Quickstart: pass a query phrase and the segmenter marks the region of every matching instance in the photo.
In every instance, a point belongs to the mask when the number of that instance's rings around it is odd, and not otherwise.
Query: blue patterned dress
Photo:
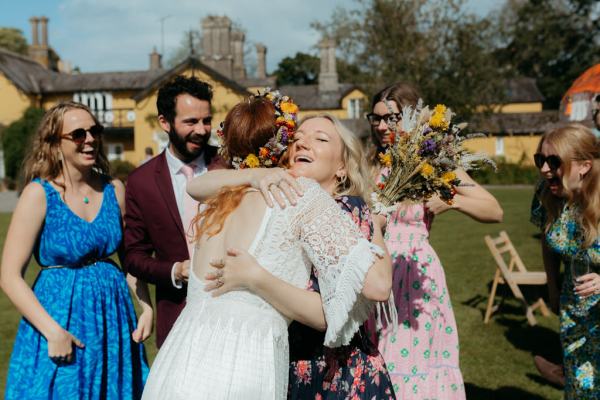
[[[58,365],[49,358],[47,341],[24,317],[20,322],[9,367],[5,396],[6,400],[19,399],[140,399],[148,371],[143,345],[134,343],[130,336],[136,325],[136,316],[124,274],[113,262],[105,259],[117,250],[122,240],[121,215],[113,185],[105,181],[102,204],[95,219],[91,223],[74,214],[62,200],[59,193],[46,181],[35,179],[45,189],[47,206],[44,225],[36,246],[35,257],[42,268],[32,289],[41,304],[54,320],[84,343],[85,349],[74,347],[74,360],[69,364]]]
[[[596,294],[583,299],[575,294],[569,264],[569,259],[582,251],[582,233],[578,223],[578,209],[575,205],[565,204],[559,217],[550,225],[545,238],[549,247],[561,257],[564,265],[564,278],[560,296],[560,335],[563,352],[565,380],[565,399],[569,400],[592,399],[600,399],[600,295]],[[600,273],[600,237],[585,252],[590,261],[590,272]],[[545,223],[545,215],[543,207],[532,206],[532,221],[538,222],[542,227]]]

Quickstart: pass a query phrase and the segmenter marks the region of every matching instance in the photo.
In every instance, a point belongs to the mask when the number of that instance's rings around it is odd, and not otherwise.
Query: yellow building
[[[73,73],[66,70],[60,71],[62,64],[57,54],[48,44],[47,18],[32,18],[32,41],[28,57],[0,49],[0,130],[21,117],[26,109],[32,106],[48,109],[60,101],[71,100],[88,105],[105,128],[104,143],[109,160],[124,160],[138,166],[145,157],[145,149],[150,147],[155,155],[167,145],[168,137],[157,124],[156,99],[158,88],[177,74],[194,75],[212,86],[214,95],[212,105],[215,129],[232,107],[247,95],[265,87],[275,87],[275,77],[266,75],[266,46],[256,44],[257,65],[255,78],[246,76],[246,67],[244,63],[244,34],[234,29],[229,18],[209,16],[202,20],[203,38],[203,49],[201,58],[190,57],[175,67],[167,70],[162,68],[160,55],[153,50],[148,70],[140,71],[89,73]],[[316,112],[328,112],[342,119],[358,120],[364,115],[365,92],[352,85],[338,83],[335,68],[335,50],[332,42],[323,42],[321,52],[323,60],[318,85],[282,87],[281,91],[294,99],[302,109],[300,116]],[[39,36],[41,23],[41,41]]]
[[[483,133],[486,137],[472,139],[466,142],[465,146],[473,151],[484,152],[493,157],[511,163],[533,164],[533,157],[541,136],[544,132],[553,127],[558,120],[558,112],[542,110],[542,102],[544,98],[537,87],[534,78],[516,78],[508,81],[506,85],[507,89],[505,103],[492,108],[493,112],[489,114],[482,113],[474,116],[471,120],[469,126],[469,131]]]

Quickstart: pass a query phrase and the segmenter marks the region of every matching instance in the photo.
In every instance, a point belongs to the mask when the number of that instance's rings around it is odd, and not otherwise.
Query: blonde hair
[[[44,115],[36,132],[29,152],[25,158],[24,163],[25,182],[29,182],[35,178],[41,178],[49,181],[53,181],[63,173],[63,167],[62,156],[59,148],[62,138],[62,131],[64,119],[66,112],[79,109],[88,112],[96,124],[100,125],[100,123],[87,106],[73,102],[61,102],[48,110]],[[100,142],[94,168],[98,173],[109,175],[109,163],[102,146],[101,138],[97,138]]]
[[[328,120],[334,125],[336,131],[340,137],[343,145],[342,154],[342,161],[346,170],[346,179],[338,181],[333,195],[336,197],[345,196],[358,196],[369,202],[372,186],[368,166],[366,161],[361,143],[356,134],[342,124],[340,120],[334,116],[326,113],[310,115],[302,120],[299,125],[310,119],[321,118]]]
[[[540,152],[543,143],[551,144],[562,162],[562,183],[563,191],[568,203],[575,204],[580,208],[579,223],[582,228],[584,239],[584,247],[589,247],[598,239],[600,218],[600,146],[599,142],[590,129],[580,124],[572,123],[559,128],[545,134],[541,139],[536,152]],[[550,226],[558,217],[562,209],[561,199],[551,193],[548,189],[544,188],[541,196],[541,200],[548,213],[548,220],[545,227],[547,231]],[[591,168],[582,178],[580,190],[576,191],[569,187],[567,178],[571,171],[571,161],[591,161]]]

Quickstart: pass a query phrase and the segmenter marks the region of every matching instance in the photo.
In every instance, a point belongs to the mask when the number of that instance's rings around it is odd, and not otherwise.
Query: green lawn
[[[447,213],[435,219],[431,241],[444,265],[458,325],[461,347],[461,365],[469,399],[491,400],[496,399],[561,399],[561,391],[545,383],[538,375],[533,365],[532,359],[534,354],[541,354],[551,359],[558,359],[560,351],[557,332],[557,317],[538,317],[539,324],[535,327],[529,327],[518,302],[508,297],[501,308],[488,325],[483,325],[483,315],[494,270],[493,261],[483,241],[483,235],[496,233],[502,229],[507,231],[526,265],[533,270],[542,270],[539,240],[536,236],[536,228],[529,223],[529,205],[532,189],[503,188],[492,190],[504,208],[504,223],[491,225],[479,224],[458,213]],[[4,391],[6,371],[19,316],[5,296],[0,293],[0,394]],[[0,213],[0,245],[4,239],[10,215]],[[154,337],[147,342],[148,358],[153,359],[155,352]],[[38,269],[33,266],[26,275],[32,281]],[[525,297],[533,298],[539,291],[525,291]]]

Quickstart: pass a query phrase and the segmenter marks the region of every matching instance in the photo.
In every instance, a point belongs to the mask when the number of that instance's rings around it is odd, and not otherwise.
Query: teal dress
[[[124,273],[108,257],[117,251],[122,239],[121,216],[113,185],[107,179],[104,185],[102,206],[92,223],[82,219],[71,211],[50,183],[35,179],[45,189],[47,206],[44,224],[34,253],[41,270],[32,289],[40,303],[56,322],[84,343],[85,349],[74,347],[74,360],[68,364],[56,363],[48,357],[47,340],[24,317],[20,322],[9,366],[5,395],[6,400],[19,399],[140,399],[148,369],[143,345],[133,342],[131,335],[137,321]]]
[[[575,293],[568,261],[575,255],[584,253],[590,262],[590,272],[600,273],[600,238],[589,248],[582,250],[582,233],[577,220],[577,206],[566,204],[558,218],[552,224],[546,233],[546,240],[550,248],[560,256],[565,266],[565,273],[560,298],[560,337],[563,350],[564,368],[566,381],[565,388],[565,399],[600,399],[600,311],[599,306],[600,294],[593,295],[584,299],[579,298]]]

